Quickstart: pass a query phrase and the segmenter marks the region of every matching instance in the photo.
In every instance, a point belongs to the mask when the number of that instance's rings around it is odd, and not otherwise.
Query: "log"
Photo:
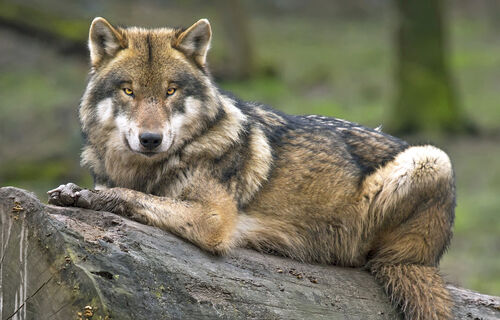
[[[74,208],[63,208],[42,204],[32,193],[12,187],[0,188],[1,257],[0,272],[0,319],[261,319],[399,319],[399,315],[390,304],[382,289],[366,271],[353,268],[344,268],[326,265],[313,265],[241,248],[224,257],[213,256],[187,242],[160,229],[135,222],[111,213]],[[449,286],[455,302],[455,318],[460,319],[500,319],[500,298]]]

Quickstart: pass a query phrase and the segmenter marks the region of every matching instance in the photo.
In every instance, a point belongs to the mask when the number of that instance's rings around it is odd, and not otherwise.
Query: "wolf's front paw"
[[[74,206],[84,208],[90,208],[91,205],[92,191],[82,188],[73,183],[69,183],[64,185],[60,185],[59,187],[54,189],[47,192],[48,196],[49,196],[48,203],[59,206]]]

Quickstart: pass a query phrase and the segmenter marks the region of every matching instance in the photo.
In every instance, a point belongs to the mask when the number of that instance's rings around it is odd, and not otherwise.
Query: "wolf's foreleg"
[[[236,204],[231,196],[221,188],[211,186],[210,190],[197,191],[190,196],[188,200],[178,200],[166,197],[161,197],[147,194],[133,190],[122,188],[113,188],[105,190],[93,190],[83,189],[74,184],[68,183],[48,192],[50,204],[62,206],[75,206],[95,210],[112,212],[146,224],[154,225],[174,233],[211,252],[221,254],[226,252],[236,245],[235,231],[238,214]]]

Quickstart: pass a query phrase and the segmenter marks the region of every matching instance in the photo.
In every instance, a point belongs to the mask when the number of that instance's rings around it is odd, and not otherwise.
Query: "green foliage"
[[[9,163],[1,168],[0,175],[3,178],[2,185],[10,185],[22,188],[35,192],[43,200],[47,199],[46,191],[57,186],[66,181],[72,181],[82,186],[91,187],[93,186],[90,175],[75,167],[75,161],[67,158],[57,159],[51,159],[36,162],[19,160],[18,162]]]
[[[482,292],[496,295],[500,295],[500,261],[498,257],[498,251],[500,228],[500,219],[498,219],[498,208],[500,208],[500,199],[497,195],[500,191],[500,167],[497,162],[490,160],[500,158],[500,145],[495,141],[478,141],[474,139],[467,139],[448,143],[450,156],[453,160],[457,179],[457,204],[454,238],[449,252],[445,255],[441,265],[446,276],[452,281]]]
[[[53,14],[49,7],[45,6],[36,7],[2,1],[0,4],[0,18],[6,21],[20,25],[25,24],[25,25],[34,27],[43,33],[55,35],[65,40],[68,40],[76,43],[86,41],[89,26],[87,21],[68,18],[62,18],[61,16]]]

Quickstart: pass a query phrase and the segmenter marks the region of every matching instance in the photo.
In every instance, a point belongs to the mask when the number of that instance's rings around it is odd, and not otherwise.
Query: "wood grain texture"
[[[110,213],[73,208],[63,208],[45,205],[26,191],[10,187],[0,188],[1,265],[0,270],[0,314],[3,319],[166,319],[399,319],[381,288],[368,273],[362,270],[324,265],[311,265],[276,256],[262,254],[251,250],[239,249],[225,257],[213,256],[182,240],[160,229],[140,224]],[[455,319],[500,319],[500,298],[449,286],[455,301]]]

